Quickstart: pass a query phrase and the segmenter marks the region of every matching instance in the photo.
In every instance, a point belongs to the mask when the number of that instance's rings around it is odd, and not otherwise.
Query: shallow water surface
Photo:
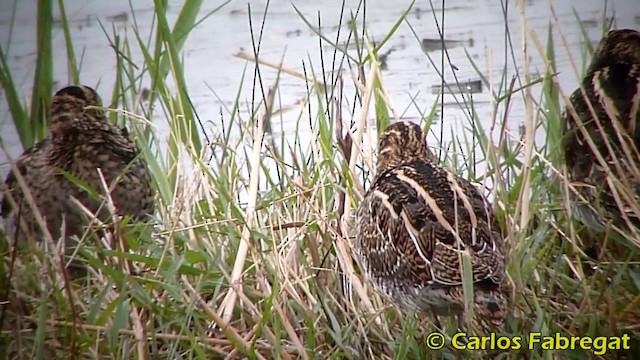
[[[184,48],[185,70],[189,93],[200,117],[214,126],[222,114],[228,118],[225,108],[233,104],[240,87],[242,103],[251,102],[253,65],[249,63],[245,81],[241,82],[247,62],[234,56],[241,50],[252,51],[247,1],[235,1],[207,18],[193,30]],[[506,23],[500,1],[492,0],[449,0],[446,4],[444,30],[450,59],[460,83],[480,79],[469,58],[494,86],[498,86],[504,73],[507,81],[523,69],[515,67],[510,55],[505,54],[505,27],[509,27],[517,62],[522,63],[521,20],[515,1],[511,1]],[[428,1],[416,1],[406,20],[381,52],[385,57],[384,83],[396,112],[406,118],[419,120],[420,112],[428,112],[436,99],[433,88],[442,82],[435,69],[440,67],[441,54],[437,27]],[[82,54],[82,82],[96,88],[105,98],[111,93],[116,69],[116,58],[101,24],[107,32],[115,31],[135,44],[133,21],[144,36],[153,28],[153,2],[136,2],[132,12],[128,0],[95,1],[66,1],[66,12],[73,25],[73,39],[77,54]],[[321,50],[329,67],[334,52],[329,44],[319,44],[318,37],[295,12],[294,5],[314,24],[321,15],[322,32],[330,39],[335,39],[337,32],[341,31],[340,44],[347,40],[348,26],[346,21],[338,28],[341,2],[327,0],[309,1],[287,1],[271,0],[260,51],[262,57],[301,71],[304,63],[319,75]],[[546,44],[548,26],[553,24],[559,82],[567,93],[577,85],[576,75],[570,59],[580,68],[583,56],[582,34],[573,10],[579,15],[594,44],[599,38],[604,2],[576,0],[527,0],[525,13],[526,33],[535,35]],[[36,2],[2,1],[0,5],[0,42],[7,56],[15,82],[25,98],[29,92],[35,67],[36,45],[35,40]],[[368,0],[365,5],[368,34],[374,42],[381,40],[410,4],[410,0]],[[469,128],[468,115],[457,106],[463,99],[461,94],[445,94],[442,125],[445,142],[464,126]],[[639,28],[640,8],[635,0],[610,0],[607,15],[615,14],[615,27]],[[278,102],[283,107],[295,105],[307,92],[304,81],[282,74]],[[0,125],[2,141],[14,159],[22,152],[6,103],[0,103]],[[65,44],[62,30],[56,27],[54,42],[57,89],[67,84]],[[490,127],[492,107],[489,89],[485,87],[473,96],[477,117],[486,129]],[[508,118],[507,128],[516,134],[525,117],[521,97],[514,99]],[[297,125],[301,109],[283,115],[274,125],[275,135],[290,133]],[[529,40],[530,74],[544,73],[545,65],[534,44]],[[264,2],[251,2],[251,15],[254,26],[258,26],[264,14]],[[277,71],[264,67],[262,73],[265,84],[273,84],[278,76]],[[181,2],[170,0],[170,23],[177,18]],[[206,1],[200,13],[206,14],[220,5],[222,1]],[[163,119],[153,119],[161,136],[167,136],[167,126]],[[7,172],[6,154],[0,153],[0,176]],[[346,14],[357,9],[359,1],[348,0]],[[342,73],[346,83],[350,82],[351,70],[345,64]],[[453,70],[444,72],[446,81],[455,82]],[[134,61],[142,62],[141,54],[134,47]],[[301,132],[309,131],[308,124],[303,124]],[[569,48],[562,47],[562,37]],[[552,17],[551,6],[557,18]]]

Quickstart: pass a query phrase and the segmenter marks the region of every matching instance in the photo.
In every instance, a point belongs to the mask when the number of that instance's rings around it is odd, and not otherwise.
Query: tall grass
[[[401,116],[390,104],[377,56],[398,27],[408,23],[405,12],[377,45],[369,42],[363,3],[350,13],[343,7],[338,36],[331,39],[321,32],[322,18],[308,19],[298,10],[300,21],[317,33],[319,44],[334,48],[320,59],[305,59],[302,73],[260,56],[261,24],[250,23],[255,47],[239,56],[249,60],[242,79],[254,79],[255,99],[246,105],[239,91],[234,105],[225,110],[220,134],[212,134],[200,123],[185,82],[181,50],[190,31],[207,17],[225,16],[215,11],[200,17],[201,1],[186,1],[173,28],[167,20],[167,1],[154,0],[156,26],[150,34],[141,34],[134,25],[133,39],[106,31],[117,56],[114,91],[108,104],[111,120],[130,127],[150,167],[158,194],[157,224],[143,232],[115,234],[131,251],[96,240],[85,241],[79,255],[91,265],[87,279],[70,281],[60,269],[53,244],[42,243],[16,253],[2,238],[0,357],[5,358],[38,358],[67,356],[73,358],[306,358],[460,358],[498,355],[498,351],[458,350],[447,344],[442,350],[430,351],[423,342],[428,332],[444,330],[450,340],[456,325],[448,321],[441,330],[429,319],[404,315],[370,288],[352,258],[350,242],[354,232],[353,213],[373,175],[375,133],[368,120],[375,116],[378,131]],[[547,34],[546,44],[534,38],[528,55],[544,57],[548,65],[540,80],[525,75],[510,80],[503,74],[478,74],[492,92],[494,110],[487,129],[477,118],[470,98],[459,102],[469,113],[466,131],[434,146],[442,149],[441,161],[472,180],[487,183],[504,228],[508,245],[509,310],[506,335],[522,337],[531,332],[588,336],[617,336],[627,332],[633,336],[635,356],[640,348],[640,281],[637,249],[632,248],[624,261],[606,252],[596,261],[583,252],[580,245],[585,234],[566,214],[566,196],[562,188],[560,115],[565,99],[555,80],[555,53],[564,47],[556,40],[563,37],[555,24]],[[5,49],[1,53],[0,81],[22,144],[27,147],[45,134],[46,107],[53,91],[51,33],[53,1],[38,1],[38,52],[31,104],[22,103],[10,73]],[[296,75],[307,90],[299,108],[278,108],[279,80],[268,84],[263,73],[274,66],[280,77]],[[301,124],[288,140],[275,138],[271,130],[285,111],[297,111],[299,123],[311,127],[311,141],[303,140]],[[594,354],[583,350],[546,351],[524,348],[503,354],[509,358],[589,358]],[[527,102],[526,131],[521,138],[503,131],[513,101]],[[71,82],[82,81],[62,1],[58,1]],[[161,111],[170,131],[168,143],[159,139],[150,121],[155,111]],[[518,29],[509,29],[505,38],[509,64],[517,62]],[[437,104],[418,104],[426,130],[434,127]],[[534,143],[534,132],[541,127],[548,136],[543,144]],[[147,102],[141,96],[145,77],[152,79]],[[132,49],[140,49],[145,63],[132,64]],[[355,93],[345,93],[344,82],[354,82]],[[346,41],[357,45],[355,52],[339,45]],[[239,115],[239,108],[251,109],[249,117]],[[269,21],[268,3],[262,22]],[[483,162],[482,171],[476,171],[476,162]],[[608,352],[611,358],[625,353]],[[501,132],[497,141],[491,134]]]

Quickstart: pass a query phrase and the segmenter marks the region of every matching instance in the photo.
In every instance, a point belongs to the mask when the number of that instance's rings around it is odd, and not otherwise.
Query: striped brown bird
[[[86,86],[67,86],[54,95],[51,106],[51,118],[48,137],[26,150],[15,162],[15,167],[27,188],[39,213],[43,216],[49,233],[58,241],[64,231],[65,238],[82,235],[86,224],[77,205],[70,199],[75,198],[91,212],[98,215],[102,221],[109,223],[111,214],[103,203],[105,196],[99,169],[110,190],[110,195],[118,215],[129,215],[135,220],[142,220],[154,211],[154,194],[148,169],[135,144],[129,137],[127,131],[110,123],[101,107],[101,99],[94,89]],[[40,239],[43,234],[16,174],[13,170],[5,179],[5,193],[0,208],[0,213],[8,222],[16,239]],[[99,194],[99,199],[67,179],[70,174]]]
[[[501,329],[506,315],[502,289],[505,263],[503,238],[497,220],[489,203],[473,184],[435,163],[434,157],[428,148],[424,134],[419,126],[410,122],[397,122],[385,129],[380,136],[376,176],[357,211],[357,234],[354,246],[364,271],[376,288],[406,310],[432,313],[437,316],[462,315],[465,309],[461,260],[464,252],[471,257],[475,322],[485,327]]]
[[[573,215],[580,221],[591,228],[601,231],[611,224],[626,229],[640,228],[640,147],[640,128],[638,124],[640,117],[640,33],[634,30],[625,29],[609,31],[599,43],[580,88],[576,89],[570,97],[570,105],[563,114],[564,135],[563,140],[564,156],[570,181],[575,192],[571,192]]]

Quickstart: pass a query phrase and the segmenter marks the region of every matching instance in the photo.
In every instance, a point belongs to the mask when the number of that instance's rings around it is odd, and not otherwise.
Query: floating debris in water
[[[587,20],[583,20],[579,22],[586,28],[593,28],[597,27],[599,23],[597,20],[593,19],[589,19]]]
[[[129,14],[126,12],[122,12],[114,15],[108,16],[107,15],[107,20],[111,22],[118,23],[127,23],[129,19]]]
[[[63,28],[66,26],[70,27],[74,27],[81,30],[86,27],[91,27],[95,24],[97,19],[95,16],[88,15],[82,19],[68,19],[64,21],[60,18],[54,18],[52,26],[56,28]],[[123,24],[128,23],[129,18],[129,14],[126,12],[122,12],[114,15],[108,16],[106,18],[107,21],[114,23],[121,23]]]
[[[83,19],[79,19],[73,20],[67,19],[67,21],[63,21],[63,20],[59,18],[53,19],[52,26],[55,28],[64,28],[65,26],[70,27],[75,27],[81,30],[85,27],[90,27],[95,23],[95,18],[89,15],[88,15]]]
[[[394,47],[393,47],[383,54],[380,54],[379,56],[380,68],[382,70],[387,70],[388,68],[388,66],[387,59],[390,54],[396,50]]]
[[[421,20],[422,16],[426,14],[427,12],[427,10],[425,10],[419,7],[416,7],[414,10],[414,11],[416,18],[416,19]]]
[[[469,38],[468,40],[444,40],[444,42],[439,38],[425,38],[421,40],[423,50],[427,52],[431,51],[442,50],[444,45],[447,49],[456,47],[463,46],[473,47],[475,42],[473,38]]]
[[[298,30],[287,31],[285,34],[285,36],[289,38],[294,37],[300,37],[302,32],[300,29],[296,29]]]
[[[420,7],[415,7],[414,11],[413,12],[415,15],[416,19],[420,20],[421,19],[423,15],[428,15],[430,18],[433,14],[435,12],[433,11],[438,12],[442,10],[437,8],[424,9]],[[446,11],[450,12],[451,11],[456,11],[469,9],[472,7],[468,5],[456,6],[447,5],[446,7]]]
[[[474,80],[458,84],[454,83],[445,84],[443,88],[442,84],[432,85],[431,88],[432,94],[437,94],[441,93],[448,94],[458,93],[473,94],[482,92],[482,80]]]
[[[363,49],[366,48],[364,42],[358,42],[351,40],[347,40],[338,44],[340,48],[351,50],[359,49]],[[380,43],[374,39],[373,38],[370,42],[370,43],[372,47],[375,47]],[[331,46],[328,47],[332,48]]]

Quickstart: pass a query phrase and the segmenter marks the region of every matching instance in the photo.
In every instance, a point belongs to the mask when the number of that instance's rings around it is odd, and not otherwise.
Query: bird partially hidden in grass
[[[625,230],[640,229],[640,123],[640,38],[640,33],[634,30],[623,29],[608,32],[602,39],[596,49],[581,86],[572,93],[569,106],[565,109],[562,118],[564,131],[563,142],[564,157],[572,190],[570,194],[573,216],[590,228],[601,231],[613,225]]]
[[[462,264],[464,255],[470,258],[472,275],[474,324],[480,324],[480,329],[502,331],[506,312],[502,286],[505,266],[503,239],[499,225],[490,204],[473,184],[437,164],[427,145],[424,134],[419,126],[410,122],[397,122],[386,128],[380,136],[376,175],[357,211],[357,232],[354,247],[364,271],[376,288],[405,310],[441,316],[457,315],[461,328],[465,305]]]
[[[154,197],[149,170],[136,145],[130,138],[127,131],[110,123],[105,115],[100,98],[94,89],[87,86],[68,86],[58,91],[53,97],[50,111],[51,117],[48,136],[25,151],[17,160],[13,169],[6,178],[4,196],[0,205],[0,213],[7,223],[14,240],[29,239],[42,240],[43,232],[35,216],[37,210],[42,215],[48,231],[56,241],[63,237],[66,245],[70,237],[83,235],[87,221],[74,198],[102,221],[109,224],[113,214],[104,203],[106,197],[102,177],[109,189],[109,196],[113,202],[115,213],[121,216],[130,215],[135,222],[143,219],[154,212]],[[30,204],[24,186],[33,201],[35,209]]]

